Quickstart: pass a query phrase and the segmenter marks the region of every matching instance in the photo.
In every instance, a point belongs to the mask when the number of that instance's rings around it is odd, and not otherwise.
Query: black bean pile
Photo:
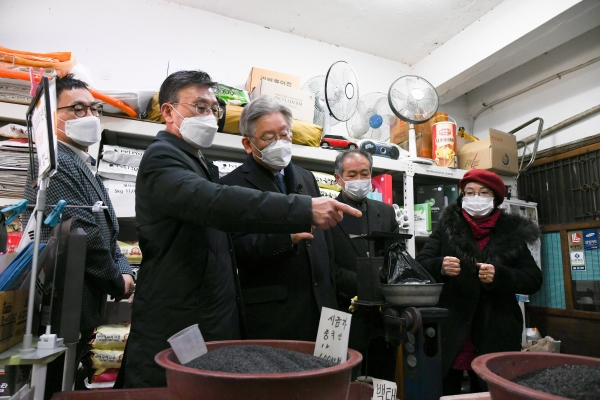
[[[314,356],[293,351],[266,346],[254,345],[239,345],[237,346],[230,346],[210,351],[207,353],[189,362],[184,366],[198,369],[219,372],[251,374],[288,373],[320,369],[330,367],[337,364]]]
[[[565,365],[563,366],[554,367],[537,370],[514,378],[511,380],[520,385],[536,390],[571,399],[580,400],[600,400],[600,367],[593,367],[578,365]]]

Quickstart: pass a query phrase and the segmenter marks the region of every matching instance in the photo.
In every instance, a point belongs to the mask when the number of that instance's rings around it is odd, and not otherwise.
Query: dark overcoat
[[[349,235],[358,233],[352,231],[351,217],[345,217],[341,222],[331,229],[334,245],[335,260],[337,267],[337,274],[336,285],[338,296],[338,301],[343,311],[347,311],[351,299],[357,294],[356,267],[356,257],[367,257],[367,251],[372,256],[379,256],[374,254],[374,243],[361,239],[351,239]],[[395,217],[395,211],[391,206],[380,201],[365,199],[366,207],[366,211],[361,218],[367,218],[367,233],[378,232],[386,232],[399,233],[399,226]],[[341,192],[336,200],[344,203],[348,203]]]
[[[125,353],[124,387],[155,387],[166,386],[166,371],[155,363],[154,356],[159,352],[170,347],[167,338],[188,326],[198,324],[205,341],[240,339],[239,317],[229,243],[225,232],[293,232],[310,231],[312,216],[311,197],[292,195],[287,196],[219,185],[212,182],[211,174],[194,150],[181,139],[167,131],[160,131],[143,156],[136,180],[136,220],[143,260],[140,268],[133,305],[131,330]]]
[[[448,309],[448,315],[441,324],[443,373],[446,374],[451,368],[470,331],[477,355],[503,351],[520,351],[523,321],[516,294],[533,294],[539,290],[543,281],[542,274],[531,254],[527,246],[540,237],[540,231],[535,223],[518,215],[501,212],[487,245],[480,251],[466,219],[462,215],[462,210],[456,203],[445,208],[440,218],[438,229],[434,231],[417,257],[417,261],[429,271],[437,281],[445,283],[437,306]],[[452,256],[460,259],[461,271],[457,277],[441,276],[442,261],[445,256]],[[492,284],[484,284],[478,278],[477,262],[489,263],[495,266],[495,275]]]
[[[331,233],[317,228],[312,233],[315,239],[302,241],[293,246],[290,234],[271,233],[265,234],[247,234],[239,233],[232,235],[245,308],[249,339],[270,339],[315,341],[322,307],[337,309],[334,280],[335,274]],[[221,179],[221,183],[246,187],[266,192],[279,192],[275,182],[273,173],[256,162],[250,154],[242,165]],[[320,193],[314,176],[308,171],[290,163],[284,170],[284,178],[287,192],[319,197]]]

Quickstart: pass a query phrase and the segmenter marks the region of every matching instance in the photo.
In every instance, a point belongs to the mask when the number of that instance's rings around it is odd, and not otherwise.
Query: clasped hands
[[[442,265],[441,274],[450,277],[458,276],[461,270],[460,264],[460,260],[455,257],[446,256],[443,260]],[[476,265],[478,269],[478,277],[481,282],[488,284],[492,283],[494,279],[495,272],[495,268],[492,264],[482,263],[477,263]]]

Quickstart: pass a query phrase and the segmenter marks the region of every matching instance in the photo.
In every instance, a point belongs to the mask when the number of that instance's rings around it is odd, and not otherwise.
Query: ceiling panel
[[[171,0],[172,2],[273,29],[382,57],[412,66],[505,0],[226,0]]]

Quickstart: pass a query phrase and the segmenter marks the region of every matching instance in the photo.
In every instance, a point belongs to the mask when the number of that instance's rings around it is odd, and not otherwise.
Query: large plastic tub
[[[510,381],[516,377],[534,371],[546,368],[567,365],[600,366],[600,359],[566,354],[523,352],[498,352],[477,357],[472,363],[473,369],[481,378],[487,382],[492,400],[515,400],[519,399],[554,400],[564,400],[565,398],[528,388]]]
[[[169,400],[168,388],[151,388],[149,389],[120,389],[116,390],[110,389],[79,391],[64,392],[56,393],[51,400]],[[373,393],[373,387],[366,383],[351,382],[347,400],[371,400]]]
[[[226,373],[201,370],[181,366],[171,348],[157,354],[155,358],[156,362],[167,370],[167,382],[170,400],[191,400],[199,399],[222,400],[240,399],[249,400],[280,399],[311,400],[347,400],[348,396],[352,368],[359,364],[363,359],[359,352],[349,349],[347,361],[332,367],[315,370],[292,373],[270,374],[248,374]],[[247,341],[233,341],[211,342],[206,343],[209,352],[216,349],[236,345],[260,345],[289,350],[312,355],[315,347],[315,342],[263,340],[249,340]]]

